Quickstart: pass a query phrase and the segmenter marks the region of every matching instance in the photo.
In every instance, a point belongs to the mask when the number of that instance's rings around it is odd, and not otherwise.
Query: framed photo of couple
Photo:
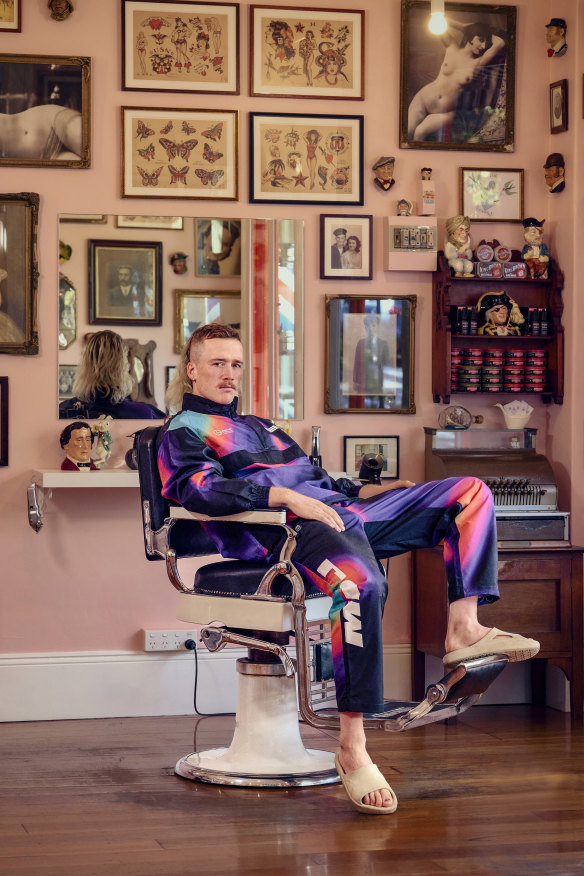
[[[430,3],[426,0],[401,0],[400,148],[502,152],[514,152],[514,128],[516,7],[508,5],[446,2],[444,7],[446,24],[445,33],[434,34],[429,31]]]
[[[344,280],[372,278],[372,229],[373,217],[369,215],[360,215],[338,214],[333,215],[321,214],[320,219],[320,278]]]

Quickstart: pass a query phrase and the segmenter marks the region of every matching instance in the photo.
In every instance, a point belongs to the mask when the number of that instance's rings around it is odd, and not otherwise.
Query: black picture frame
[[[0,79],[2,90],[0,94],[0,112],[12,115],[27,113],[20,120],[37,135],[34,141],[31,136],[24,141],[12,138],[10,154],[0,155],[0,166],[90,168],[90,144],[91,116],[90,97],[91,59],[87,57],[69,57],[65,56],[0,54]]]
[[[0,353],[35,355],[40,351],[37,329],[37,296],[38,288],[37,235],[40,197],[37,193],[23,192],[16,194],[0,194],[0,217],[2,221],[4,238],[0,260],[0,286],[2,301],[0,312]]]
[[[4,466],[8,466],[8,434],[9,424],[8,420],[9,414],[9,408],[8,404],[9,394],[9,378],[4,376],[0,378],[0,467]]]
[[[88,304],[90,324],[105,325],[159,326],[162,322],[162,243],[158,241],[99,240],[88,239]],[[130,283],[126,283],[129,273]],[[122,288],[120,280],[124,283]]]
[[[568,130],[568,83],[567,79],[563,79],[550,84],[549,89],[550,134],[557,134]]]
[[[363,455],[371,453],[383,456],[384,464],[379,477],[383,480],[395,479],[399,478],[399,436],[366,436],[360,435],[352,436],[344,436],[343,470],[348,478],[355,479],[359,478],[360,462]]]
[[[491,152],[514,152],[514,128],[516,29],[517,10],[515,6],[445,2],[445,15],[449,28],[445,34],[435,36],[428,29],[431,6],[429,0],[401,0],[400,148]],[[459,55],[474,37],[472,27],[477,24],[487,32],[487,46],[482,55],[476,58],[471,84],[461,83],[455,95],[451,89],[457,63],[474,61],[466,55]],[[427,112],[435,89],[440,91],[441,111]],[[449,81],[440,73],[446,57],[449,63]],[[443,105],[445,92],[450,95],[448,106]],[[484,55],[484,66],[479,60]]]
[[[394,296],[379,294],[326,296],[326,346],[325,413],[393,413],[412,414],[416,412],[414,397],[414,322],[417,299],[416,295]]]
[[[251,203],[319,204],[333,206],[362,206],[364,201],[363,158],[363,115],[286,114],[282,113],[249,113],[250,152],[249,197]]]
[[[373,216],[360,214],[320,214],[320,279],[353,280],[371,280],[373,273]],[[344,249],[342,253],[336,245],[335,231],[344,231]]]

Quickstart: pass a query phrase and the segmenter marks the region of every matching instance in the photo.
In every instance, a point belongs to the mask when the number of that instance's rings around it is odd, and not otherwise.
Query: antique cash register
[[[436,480],[454,476],[475,476],[484,481],[492,491],[496,511],[498,542],[499,546],[522,548],[539,547],[569,547],[569,512],[558,511],[558,492],[551,465],[545,456],[536,452],[535,443],[537,429],[527,428],[518,430],[458,429],[438,429],[425,427],[425,480]]]

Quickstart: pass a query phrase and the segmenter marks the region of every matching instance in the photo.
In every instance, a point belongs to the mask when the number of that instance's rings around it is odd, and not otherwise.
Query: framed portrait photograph
[[[364,100],[364,11],[344,11],[306,7],[289,7],[252,5],[250,9],[251,47],[250,92],[251,96],[266,96]]]
[[[523,169],[479,168],[460,167],[459,172],[459,215],[468,216],[470,220],[520,222],[524,219],[524,173]]]
[[[326,348],[325,413],[377,413],[381,412],[411,414],[415,413],[414,394],[414,321],[417,299],[415,295],[401,296],[371,295],[363,296],[354,295],[342,296],[326,296]]]
[[[238,199],[238,111],[194,110],[122,107],[122,197],[177,198],[234,200]]]
[[[8,466],[8,416],[9,415],[8,400],[9,384],[8,377],[0,377],[0,466]]]
[[[77,57],[0,54],[0,111],[5,117],[4,134],[0,135],[0,166],[23,166],[85,168],[90,167],[90,80],[91,58]]]
[[[358,215],[340,214],[332,215],[320,214],[320,279],[332,278],[340,280],[349,279],[372,279],[372,235],[373,217],[369,215]]]
[[[566,78],[550,84],[549,90],[550,110],[550,133],[553,134],[564,132],[568,130],[568,83]]]
[[[383,456],[383,467],[380,475],[382,479],[393,479],[399,477],[399,436],[344,436],[344,462],[343,469],[347,476],[353,479],[358,478],[362,459],[368,453]]]
[[[192,93],[239,94],[239,4],[228,3],[174,2],[170,0],[122,0],[122,90],[188,92]]]
[[[496,4],[445,2],[446,31],[440,35],[431,33],[428,27],[431,6],[429,0],[401,0],[400,148],[509,152],[514,150],[515,54],[516,44],[516,7]]]
[[[59,391],[59,401],[73,397],[73,384],[75,380],[77,371],[77,365],[73,365],[59,364],[58,369]]]
[[[6,31],[11,32],[21,32],[21,4],[22,0],[2,0],[0,7],[0,32]]]
[[[38,280],[37,241],[39,194],[25,192],[18,194],[0,194],[0,353],[35,355],[39,352],[39,345],[36,321]]]
[[[116,227],[123,228],[142,228],[164,230],[184,230],[184,218],[181,216],[144,216],[122,215],[116,215],[115,220]]]
[[[364,196],[363,175],[363,116],[307,115],[270,113],[250,113],[250,203],[273,202],[307,204],[333,204],[362,205]]]
[[[105,324],[159,326],[162,322],[162,243],[158,241],[150,242],[89,239],[88,245],[89,283],[89,324]]]
[[[241,322],[241,297],[239,291],[215,291],[175,290],[176,316],[175,353],[181,353],[186,342],[194,330],[201,325],[211,324],[215,322],[228,325],[238,329]]]
[[[241,276],[241,220],[201,218],[196,218],[195,223],[195,246],[196,252],[195,275],[200,276],[215,276],[230,277]]]

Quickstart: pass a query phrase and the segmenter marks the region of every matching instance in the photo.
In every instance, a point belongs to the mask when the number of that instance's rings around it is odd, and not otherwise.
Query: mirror
[[[185,337],[199,325],[217,320],[232,324],[240,330],[247,364],[240,400],[240,411],[276,419],[301,419],[303,415],[303,364],[304,224],[302,220],[200,218],[196,217],[117,216],[96,214],[66,214],[59,217],[60,263],[59,286],[59,371],[73,377],[88,334],[106,328],[121,334],[129,348],[134,386],[130,399],[145,401],[164,411],[164,395],[169,377],[179,360],[179,350]],[[89,296],[107,296],[111,278],[107,274],[92,276],[91,250],[96,240],[119,249],[125,258],[115,267],[118,272],[131,262],[132,253],[147,247],[161,251],[161,319],[159,325],[143,318],[112,318],[108,324],[96,323]],[[68,397],[60,381],[57,401]],[[175,270],[180,255],[180,270]]]

